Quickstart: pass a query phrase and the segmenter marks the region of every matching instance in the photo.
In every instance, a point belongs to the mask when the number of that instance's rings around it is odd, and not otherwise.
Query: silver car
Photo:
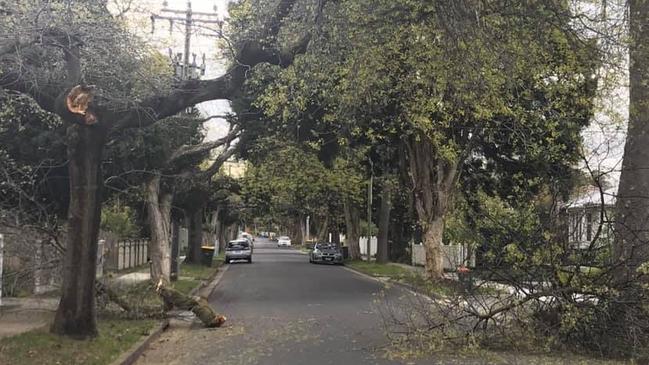
[[[325,263],[336,264],[343,265],[343,257],[342,250],[336,244],[332,243],[315,243],[313,250],[310,254],[310,263]]]
[[[247,239],[238,239],[233,241],[228,242],[225,253],[225,264],[229,263],[234,260],[245,260],[249,263],[252,263],[252,247]]]

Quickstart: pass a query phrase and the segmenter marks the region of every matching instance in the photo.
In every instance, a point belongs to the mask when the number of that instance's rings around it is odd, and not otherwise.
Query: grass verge
[[[352,268],[371,276],[387,278],[392,281],[408,285],[416,290],[430,295],[445,296],[459,295],[464,293],[463,285],[457,281],[448,279],[437,281],[432,281],[426,278],[417,271],[398,265],[390,263],[384,264],[373,262],[355,260],[346,262],[346,265]],[[475,289],[478,294],[498,294],[497,290],[486,286],[482,286]]]
[[[191,290],[200,285],[202,281],[208,280],[215,271],[219,267],[223,264],[223,256],[221,255],[215,257],[212,263],[212,266],[206,266],[198,264],[181,264],[179,268],[179,279],[173,283],[175,289],[183,293],[188,294]]]
[[[89,364],[98,365],[110,363],[144,336],[148,335],[159,321],[155,319],[127,319],[117,316],[106,316],[107,310],[98,321],[98,327],[99,335],[92,340],[80,341],[54,335],[49,333],[47,328],[42,328],[11,337],[0,339],[0,364],[24,365],[31,364],[51,364],[64,365]],[[211,267],[195,264],[181,264],[179,270],[180,279],[173,284],[176,289],[186,294],[209,278],[223,262],[222,257],[216,257]],[[126,285],[115,289],[120,296],[133,306],[135,311],[139,308],[154,308],[163,304],[155,292],[151,283],[147,281],[131,285]]]
[[[75,340],[50,334],[47,328],[42,328],[11,337],[0,339],[0,364],[26,365],[31,364],[63,364],[67,365],[86,364],[98,365],[110,363],[144,336],[148,335],[159,321],[151,320],[98,319],[98,326],[99,335],[95,339],[84,341]]]

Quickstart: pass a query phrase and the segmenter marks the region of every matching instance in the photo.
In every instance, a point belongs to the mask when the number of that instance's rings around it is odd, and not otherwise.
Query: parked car
[[[284,246],[285,247],[290,247],[291,245],[291,239],[287,236],[280,236],[277,242],[277,246],[280,247]]]
[[[336,264],[343,265],[343,255],[342,251],[340,247],[333,243],[316,243],[313,249],[310,254],[310,263],[325,263]]]
[[[232,241],[228,242],[225,253],[225,264],[229,263],[234,260],[245,260],[249,263],[253,262],[252,261],[252,247],[247,239],[239,239]]]
[[[249,233],[245,232],[241,232],[238,238],[243,238],[247,239],[251,242],[254,242],[255,240],[253,235]]]
[[[254,249],[254,237],[250,234],[246,232],[243,232],[239,234],[238,240],[244,239],[248,241],[250,245],[251,248]]]

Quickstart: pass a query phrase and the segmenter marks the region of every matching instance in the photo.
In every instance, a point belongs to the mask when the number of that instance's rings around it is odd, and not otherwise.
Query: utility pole
[[[371,226],[372,222],[372,200],[373,178],[373,164],[370,158],[369,160],[370,164],[370,178],[368,186],[368,192],[367,215],[367,238],[366,247],[367,261],[370,262],[371,260],[371,244],[372,230]]]
[[[192,31],[196,28],[205,28],[207,24],[214,24],[218,26],[217,34],[220,34],[224,23],[219,17],[216,6],[213,7],[214,12],[193,12],[191,5],[191,1],[187,1],[187,6],[185,10],[168,9],[168,2],[164,0],[161,12],[167,15],[152,14],[150,18],[152,23],[152,34],[155,30],[155,20],[167,20],[169,23],[170,34],[173,33],[173,27],[176,22],[184,25],[184,31],[185,35],[184,44],[184,53],[173,56],[171,49],[169,49],[169,56],[174,67],[176,76],[183,80],[196,79],[205,74],[205,56],[203,53],[202,62],[200,66],[196,63],[196,55],[192,53],[193,59],[190,64],[191,44]]]
[[[173,28],[175,23],[184,24],[184,53],[174,55],[171,49],[168,50],[168,55],[173,68],[175,76],[181,80],[197,79],[205,74],[206,66],[205,54],[202,55],[202,64],[199,66],[196,62],[196,54],[192,54],[192,61],[190,64],[191,41],[192,33],[195,27],[203,27],[207,24],[216,24],[218,27],[218,33],[220,36],[223,25],[223,20],[219,18],[216,6],[213,7],[214,12],[210,13],[202,12],[193,12],[190,0],[187,2],[186,10],[179,10],[169,9],[167,1],[164,1],[161,11],[164,15],[157,14],[153,13],[150,18],[152,27],[150,33],[155,33],[155,20],[167,20],[169,23],[169,33],[173,34]],[[174,281],[178,279],[179,259],[179,236],[180,225],[174,220],[172,224],[171,261],[171,280]],[[188,108],[185,112],[190,113],[192,108]]]
[[[4,243],[4,238],[3,234],[0,234],[0,308],[2,305],[2,294],[3,282],[2,278],[3,272],[3,263]]]
[[[310,220],[310,216],[307,216],[306,219],[306,241],[309,241],[310,231],[310,226],[309,228]]]

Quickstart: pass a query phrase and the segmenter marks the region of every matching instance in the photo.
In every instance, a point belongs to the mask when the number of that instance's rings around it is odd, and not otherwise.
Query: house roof
[[[596,187],[590,187],[585,191],[574,198],[567,202],[566,207],[569,208],[575,208],[582,207],[599,205],[603,202],[605,206],[614,206],[615,202],[616,193],[617,187],[608,189],[601,191]]]

